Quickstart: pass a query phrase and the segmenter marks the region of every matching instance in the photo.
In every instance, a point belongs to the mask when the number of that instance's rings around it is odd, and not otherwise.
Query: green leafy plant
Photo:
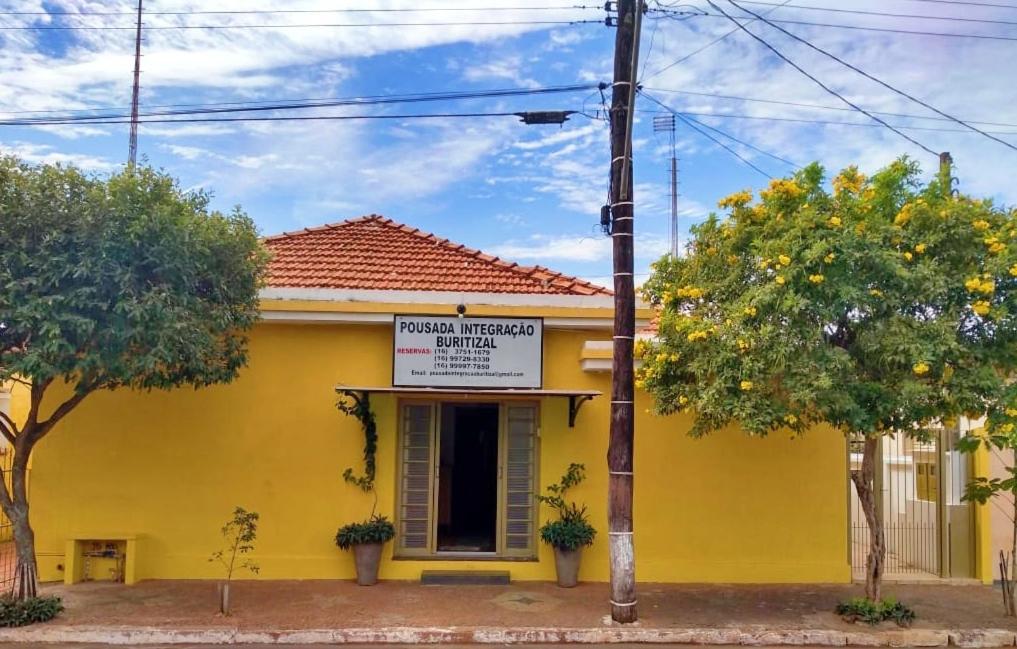
[[[64,610],[61,598],[53,596],[35,597],[21,600],[10,597],[0,598],[0,627],[18,627],[51,620]]]
[[[862,622],[874,626],[884,621],[892,621],[902,627],[910,627],[916,618],[916,614],[912,609],[891,597],[876,601],[861,597],[856,597],[837,605],[834,611],[846,621],[852,623]]]
[[[248,331],[259,318],[258,295],[268,258],[252,221],[238,208],[226,215],[209,209],[209,194],[184,191],[171,176],[144,166],[130,166],[110,176],[91,175],[69,166],[26,164],[11,157],[0,158],[0,383],[17,382],[29,389],[31,405],[22,422],[0,415],[0,435],[15,451],[9,480],[0,481],[0,506],[12,523],[17,555],[15,595],[24,599],[37,595],[37,564],[27,496],[27,467],[34,447],[93,392],[125,388],[139,391],[230,383],[248,360]]]
[[[862,464],[850,473],[870,532],[866,566],[866,598],[879,602],[888,543],[878,509],[875,482],[880,437],[895,435],[917,436],[946,418],[985,412],[1017,369],[1017,211],[954,192],[947,164],[934,182],[923,184],[917,163],[903,157],[869,178],[850,166],[828,182],[823,168],[813,163],[789,178],[775,179],[757,195],[743,190],[718,202],[723,213],[694,226],[686,254],[659,259],[642,292],[660,313],[657,338],[636,343],[635,354],[642,359],[635,385],[651,394],[658,414],[684,413],[692,419],[691,436],[702,436],[735,424],[750,435],[785,434],[800,435],[817,428],[836,431],[857,441]]]
[[[366,493],[372,492],[376,475],[377,426],[375,416],[370,407],[369,396],[366,392],[362,396],[353,391],[341,392],[336,407],[344,414],[356,418],[361,424],[365,439],[365,443],[363,456],[365,468],[363,475],[357,476],[352,468],[347,468],[342,474],[344,479],[347,483],[357,487]]]
[[[1017,589],[1017,465],[1012,461],[1017,455],[1017,384],[1009,383],[1001,400],[989,407],[984,426],[959,439],[957,443],[958,449],[966,453],[973,453],[982,447],[1004,460],[1005,478],[976,476],[966,485],[962,500],[983,505],[993,502],[1009,521],[1010,549],[1006,552],[1001,550],[998,567],[1001,581],[1001,590],[1005,614],[1010,617],[1017,617],[1017,602],[1015,596]]]
[[[254,543],[256,539],[259,514],[255,512],[249,512],[241,507],[237,506],[234,511],[233,518],[222,527],[221,532],[227,544],[225,548],[218,550],[211,555],[209,561],[221,563],[225,570],[225,580],[228,584],[236,570],[246,570],[256,575],[260,570],[259,565],[245,557],[254,550]]]
[[[587,546],[592,545],[597,531],[588,521],[587,508],[565,500],[566,492],[581,483],[585,478],[585,468],[583,464],[572,463],[559,482],[548,486],[546,495],[536,494],[537,500],[553,508],[558,513],[558,519],[544,524],[540,529],[540,534],[543,541],[556,548],[571,551]]]
[[[372,515],[370,519],[363,522],[347,524],[339,528],[335,538],[336,545],[343,550],[348,550],[355,545],[366,544],[384,543],[395,537],[395,527],[386,517],[378,515]]]

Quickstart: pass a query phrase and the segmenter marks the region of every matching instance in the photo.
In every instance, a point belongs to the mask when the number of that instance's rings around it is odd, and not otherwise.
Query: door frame
[[[508,434],[508,405],[532,405],[535,415],[535,429],[533,433],[532,485],[534,495],[541,492],[540,477],[542,404],[540,399],[522,395],[460,395],[437,398],[401,397],[396,399],[396,427],[395,482],[393,516],[398,535],[401,514],[404,419],[404,405],[430,405],[434,416],[430,428],[431,442],[430,446],[429,497],[430,516],[427,548],[423,551],[408,552],[399,548],[397,542],[393,560],[506,561],[538,561],[538,532],[540,514],[539,505],[533,504],[531,551],[528,555],[508,554],[505,547],[506,525],[507,477],[506,473]],[[495,404],[498,408],[498,466],[497,515],[495,552],[441,552],[437,551],[438,497],[438,481],[440,433],[442,404]]]

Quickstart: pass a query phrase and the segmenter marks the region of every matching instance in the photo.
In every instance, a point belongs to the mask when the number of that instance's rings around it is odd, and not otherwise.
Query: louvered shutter
[[[535,481],[535,469],[537,454],[537,439],[538,413],[536,405],[508,403],[506,409],[504,539],[503,554],[518,556],[534,556],[536,506],[534,495],[537,491]]]
[[[425,554],[429,551],[432,515],[432,502],[431,498],[434,437],[434,404],[404,404],[402,415],[402,432],[400,446],[401,470],[398,548],[401,554]]]

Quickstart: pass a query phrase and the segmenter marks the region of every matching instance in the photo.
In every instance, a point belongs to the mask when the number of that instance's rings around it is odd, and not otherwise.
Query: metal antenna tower
[[[677,173],[676,140],[676,123],[674,114],[653,117],[653,124],[654,132],[665,132],[669,134],[669,140],[671,151],[670,182],[671,194],[670,253],[673,257],[678,255],[678,196]]]
[[[139,110],[140,78],[141,42],[142,34],[142,6],[143,0],[138,0],[134,69],[129,148],[129,166],[133,167],[136,163]]]

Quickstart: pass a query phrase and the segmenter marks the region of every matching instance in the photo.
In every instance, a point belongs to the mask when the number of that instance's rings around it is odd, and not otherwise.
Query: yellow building
[[[538,542],[537,529],[552,513],[536,506],[532,495],[557,480],[572,461],[586,464],[588,479],[571,495],[587,505],[599,536],[583,558],[582,580],[608,580],[606,505],[612,299],[606,290],[543,268],[518,266],[388,220],[373,216],[266,239],[274,257],[262,301],[263,319],[251,333],[249,365],[231,385],[148,393],[123,390],[92,395],[40,444],[33,462],[30,494],[43,580],[102,578],[114,568],[83,567],[82,553],[106,541],[127,555],[127,579],[202,579],[220,576],[208,555],[221,546],[220,528],[237,504],[261,514],[256,554],[261,579],[340,579],[354,576],[353,558],[335,547],[336,528],[370,515],[374,499],[342,481],[347,466],[361,472],[364,438],[359,422],[336,411],[337,388],[368,395],[378,423],[377,510],[395,520],[398,536],[384,548],[381,579],[418,579],[423,570],[504,570],[517,580],[554,579],[552,551]],[[846,447],[841,434],[818,430],[798,440],[782,434],[759,440],[730,429],[698,441],[688,437],[689,417],[654,417],[648,397],[640,393],[637,404],[635,467],[635,541],[638,579],[645,582],[845,582],[851,580]],[[645,326],[651,313],[641,308],[636,321]]]

